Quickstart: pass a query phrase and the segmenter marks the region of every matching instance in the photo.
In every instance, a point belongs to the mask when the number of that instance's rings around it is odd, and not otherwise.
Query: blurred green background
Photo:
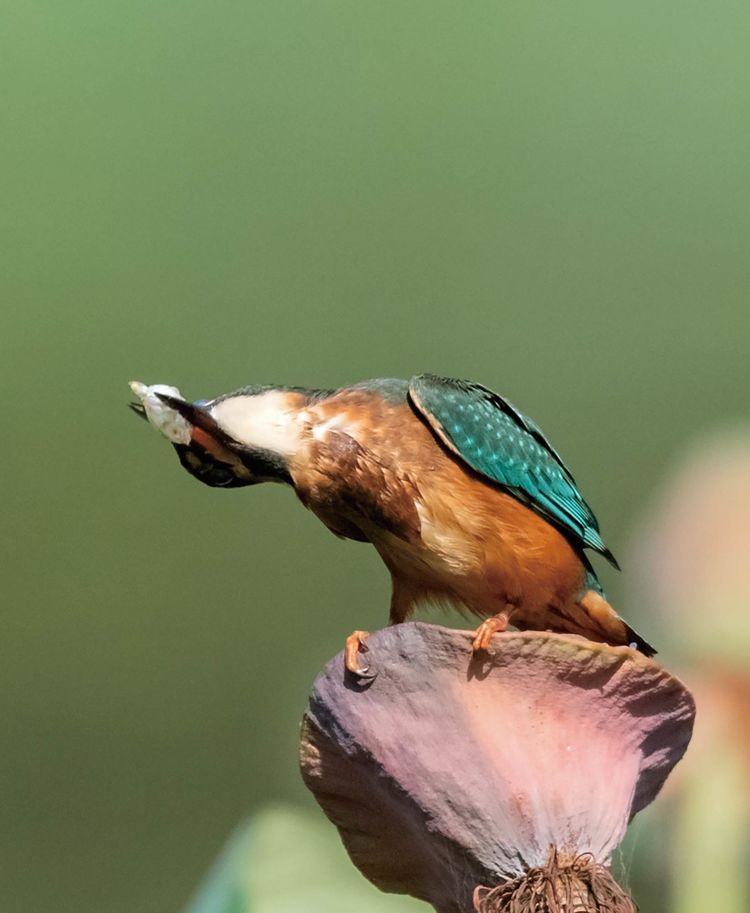
[[[208,397],[252,381],[331,386],[371,377],[430,371],[476,379],[508,395],[541,424],[572,466],[617,555],[673,458],[700,432],[747,416],[750,261],[750,7],[741,2],[577,3],[305,2],[10,0],[0,12],[2,305],[0,319],[4,397],[2,682],[0,780],[0,908],[6,913],[157,913],[181,908],[235,823],[270,799],[307,803],[295,763],[298,724],[313,676],[353,628],[385,623],[389,581],[372,549],[338,541],[276,486],[227,493],[205,488],[181,471],[169,447],[126,410],[128,379],[177,384],[189,398]],[[655,642],[658,627],[645,606],[628,613]],[[616,601],[624,587],[606,568],[602,576]],[[658,644],[668,658],[670,631],[659,631]]]

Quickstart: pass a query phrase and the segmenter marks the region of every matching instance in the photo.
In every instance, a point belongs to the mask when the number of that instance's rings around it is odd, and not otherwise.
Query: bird
[[[450,605],[481,620],[472,636],[474,655],[489,651],[494,637],[509,628],[576,634],[595,641],[636,649],[650,657],[657,651],[618,615],[607,599],[586,551],[597,553],[618,569],[617,561],[602,539],[597,519],[581,493],[572,474],[537,424],[501,395],[478,383],[423,373],[409,379],[375,379],[336,389],[265,385],[246,386],[213,399],[188,402],[176,387],[130,382],[139,400],[129,405],[158,428],[171,440],[183,469],[208,486],[233,489],[270,481],[291,487],[300,501],[339,538],[372,543],[392,577],[389,624],[402,623],[422,604]],[[374,674],[368,658],[368,631],[356,630],[345,640],[344,663],[349,673],[366,678]]]

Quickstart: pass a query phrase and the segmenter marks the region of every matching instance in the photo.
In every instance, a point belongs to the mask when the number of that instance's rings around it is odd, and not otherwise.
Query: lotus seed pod
[[[541,632],[509,633],[495,638],[492,655],[472,658],[471,633],[411,622],[374,633],[367,642],[377,677],[361,684],[345,675],[341,655],[332,660],[316,680],[303,725],[300,766],[306,783],[337,828],[355,865],[382,890],[421,897],[441,913],[512,911],[516,913],[587,910],[629,912],[635,909],[626,893],[616,885],[607,868],[632,816],[651,802],[689,743],[694,715],[694,702],[685,687],[653,661],[628,648],[591,643],[578,637]]]

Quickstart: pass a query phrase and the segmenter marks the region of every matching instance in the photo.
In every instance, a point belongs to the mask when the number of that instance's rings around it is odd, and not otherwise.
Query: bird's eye
[[[193,440],[189,446],[175,445],[182,465],[193,476],[205,484],[212,487],[234,487],[251,484],[250,480],[239,479],[232,467],[218,460]]]
[[[220,487],[225,487],[232,484],[235,480],[235,476],[231,469],[220,463],[214,463],[213,465],[205,466],[202,472],[202,480],[211,486]]]

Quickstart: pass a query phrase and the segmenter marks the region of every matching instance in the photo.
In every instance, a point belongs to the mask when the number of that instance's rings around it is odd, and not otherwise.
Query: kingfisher
[[[248,386],[210,400],[187,401],[175,386],[130,383],[139,400],[130,407],[153,423],[172,442],[183,468],[206,485],[230,489],[269,481],[292,487],[299,500],[339,537],[373,544],[392,576],[389,624],[399,624],[423,603],[447,604],[481,620],[472,638],[475,655],[489,650],[493,637],[509,627],[571,633],[597,641],[634,648],[651,657],[656,651],[617,614],[607,599],[585,550],[597,552],[618,569],[616,560],[603,541],[596,518],[562,459],[539,427],[506,398],[477,383],[424,373],[409,380],[376,379],[333,390],[285,386]],[[356,630],[346,639],[345,667],[357,676],[373,675],[366,657],[368,631]]]

